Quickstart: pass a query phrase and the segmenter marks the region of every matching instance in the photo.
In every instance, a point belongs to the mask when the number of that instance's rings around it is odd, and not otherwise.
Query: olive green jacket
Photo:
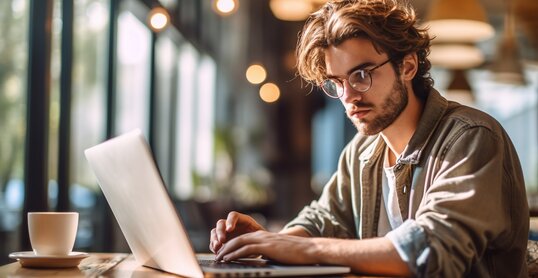
[[[422,277],[527,277],[526,256],[529,223],[529,214],[524,181],[518,157],[509,137],[497,121],[487,114],[445,99],[433,89],[427,98],[424,110],[417,129],[395,166],[396,186],[399,205],[404,223],[386,235],[393,243],[401,257],[416,275]],[[359,134],[346,146],[341,155],[337,171],[325,187],[321,197],[306,207],[286,227],[301,226],[314,236],[362,239],[376,237],[381,201],[381,186],[383,170],[383,154],[386,144],[380,136],[363,136]]]

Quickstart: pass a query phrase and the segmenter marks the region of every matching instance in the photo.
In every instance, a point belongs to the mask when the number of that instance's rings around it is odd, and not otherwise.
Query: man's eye
[[[366,77],[367,73],[363,70],[358,70],[354,72],[353,72],[350,79],[357,80],[355,81],[364,80]]]

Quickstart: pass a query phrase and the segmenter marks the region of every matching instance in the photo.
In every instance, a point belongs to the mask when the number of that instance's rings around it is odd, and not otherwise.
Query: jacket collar
[[[422,152],[428,143],[448,108],[448,101],[443,97],[440,94],[437,90],[433,89],[429,92],[423,112],[418,126],[410,141],[401,156],[398,162],[406,164],[417,164],[420,160]]]
[[[433,89],[428,94],[426,102],[424,106],[424,110],[416,130],[401,156],[398,160],[398,163],[409,164],[417,164],[420,160],[422,152],[429,141],[436,128],[440,122],[448,107],[448,102],[437,90]],[[385,143],[380,135],[376,135],[378,137],[374,144],[370,145],[360,156],[360,161],[366,161],[371,159],[372,157],[382,155]]]

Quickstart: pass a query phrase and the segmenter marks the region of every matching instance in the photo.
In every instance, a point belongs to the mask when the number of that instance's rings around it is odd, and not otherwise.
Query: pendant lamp
[[[429,57],[428,57],[432,64],[441,67],[451,69],[467,69],[477,67],[484,63],[485,58],[480,49],[473,44],[464,44],[447,43],[443,44],[433,44],[430,48],[431,51]]]
[[[491,70],[494,80],[503,83],[518,85],[525,85],[526,83],[522,64],[520,58],[517,42],[514,32],[515,28],[514,16],[509,6],[506,12],[504,26],[504,32],[499,43],[495,59],[491,65]]]
[[[428,12],[426,24],[429,28],[430,35],[435,38],[433,42],[444,42],[473,43],[493,37],[494,33],[494,29],[488,21],[486,13],[484,9],[477,0],[435,0],[432,3]]]
[[[458,102],[465,105],[471,106],[474,104],[475,100],[474,96],[472,92],[472,89],[467,79],[465,71],[462,69],[453,69],[452,72],[452,80],[449,85],[446,91],[448,99]]]

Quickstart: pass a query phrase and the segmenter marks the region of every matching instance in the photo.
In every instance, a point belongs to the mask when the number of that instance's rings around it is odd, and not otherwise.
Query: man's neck
[[[389,162],[390,166],[395,165],[397,159],[407,146],[417,127],[424,108],[424,103],[415,96],[412,89],[409,88],[409,99],[408,104],[396,120],[391,125],[381,132],[381,135],[385,141],[389,148]]]

